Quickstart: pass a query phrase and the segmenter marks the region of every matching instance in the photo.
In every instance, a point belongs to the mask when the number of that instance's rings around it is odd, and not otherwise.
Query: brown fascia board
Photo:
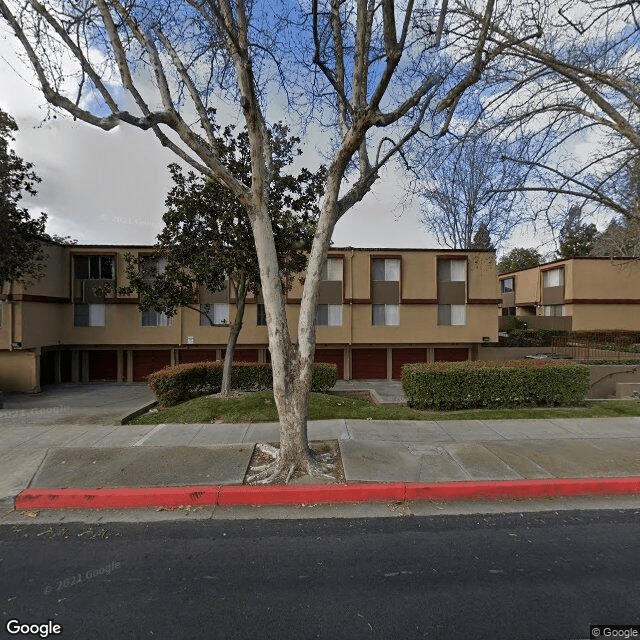
[[[410,247],[406,248],[386,247],[371,247],[367,248],[359,247],[338,247],[330,246],[328,249],[329,254],[348,251],[369,252],[380,252],[382,251],[391,253],[406,252],[456,253],[467,255],[471,253],[485,253],[489,254],[496,252],[489,250],[467,250],[443,248],[426,248]],[[60,245],[80,249],[111,248],[115,250],[120,249],[157,249],[156,245],[149,245],[137,244],[133,245],[107,244],[76,244],[72,245]]]
[[[593,256],[595,257],[584,256],[580,257],[576,256],[571,258],[562,258],[532,267],[528,267],[498,274],[498,278],[502,279],[512,274],[535,269],[543,269],[547,267],[552,267],[560,263],[568,263],[572,261],[612,261],[617,260],[640,261],[640,257],[635,257],[615,256],[611,257],[601,256]]]

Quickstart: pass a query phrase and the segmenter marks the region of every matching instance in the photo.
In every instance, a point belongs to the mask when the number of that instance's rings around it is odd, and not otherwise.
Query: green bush
[[[589,387],[589,367],[582,365],[544,361],[474,361],[455,363],[421,363],[404,365],[402,372],[402,383],[410,405],[418,409],[449,410],[476,408],[501,408],[527,406],[546,406],[575,405],[584,401]]]
[[[199,396],[217,393],[221,390],[223,361],[184,364],[169,366],[148,376],[147,381],[162,406],[172,406]],[[252,391],[272,389],[272,369],[270,363],[250,363],[238,362],[232,364],[231,388]],[[335,364],[316,363],[312,381],[312,392],[325,393],[334,386],[337,380],[337,368]]]

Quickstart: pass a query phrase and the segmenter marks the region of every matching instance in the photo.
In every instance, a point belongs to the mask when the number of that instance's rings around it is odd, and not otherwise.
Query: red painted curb
[[[220,486],[218,505],[257,505],[275,504],[283,505],[290,504],[294,505],[309,504],[357,502],[370,501],[404,500],[405,488],[404,483],[373,483],[371,484],[336,485],[313,485],[301,486],[291,485],[257,486]]]
[[[562,497],[585,495],[610,495],[631,494],[640,492],[640,477],[615,478],[553,479],[498,481],[458,482],[423,484],[406,483],[405,500],[465,500],[478,499]]]
[[[193,486],[189,487],[117,488],[86,489],[26,489],[17,496],[15,503],[15,510],[36,509],[111,509],[157,507],[172,507],[188,505],[217,505],[219,487]]]
[[[16,497],[15,510],[54,509],[112,509],[186,506],[191,505],[292,505],[405,500],[432,500],[437,501],[487,499],[511,499],[592,495],[616,495],[640,493],[640,477],[498,481],[479,481],[436,483],[365,483],[341,485],[205,486],[152,488],[74,489],[25,489]]]

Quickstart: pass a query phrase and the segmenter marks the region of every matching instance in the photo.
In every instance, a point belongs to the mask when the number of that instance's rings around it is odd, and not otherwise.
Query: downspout
[[[350,381],[352,378],[352,374],[353,364],[352,360],[353,356],[352,348],[353,340],[353,300],[354,296],[353,258],[355,253],[352,248],[349,254],[350,291],[349,306],[349,363],[350,367],[349,376]]]

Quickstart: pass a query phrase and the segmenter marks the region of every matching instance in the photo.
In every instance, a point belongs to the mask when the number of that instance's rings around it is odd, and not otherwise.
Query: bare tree
[[[481,229],[485,229],[497,247],[508,239],[515,227],[525,221],[526,213],[518,207],[522,198],[518,190],[526,180],[527,167],[512,167],[501,159],[509,147],[515,152],[515,145],[505,145],[486,136],[471,134],[461,141],[450,139],[427,150],[427,160],[413,172],[416,176],[413,187],[418,193],[424,203],[421,219],[427,230],[431,231],[444,246],[456,249],[473,249],[474,235]],[[424,157],[424,144],[430,144],[430,140],[424,140],[414,147],[414,154]],[[516,145],[521,149],[526,145],[520,140]]]
[[[540,210],[555,206],[564,214],[569,199],[627,217],[635,215],[620,189],[620,180],[640,149],[640,66],[637,59],[640,18],[637,2],[626,1],[611,3],[604,0],[579,0],[575,2],[557,2],[550,0],[534,0],[525,5],[509,2],[501,12],[492,14],[487,40],[501,49],[502,55],[494,57],[489,63],[481,96],[482,109],[478,119],[484,126],[502,131],[508,139],[535,132],[539,142],[535,152],[522,156],[507,154],[504,158],[515,166],[526,166],[531,169],[527,182],[517,188],[530,194],[549,195]],[[462,0],[455,9],[478,25],[483,24],[484,17],[471,0]],[[537,38],[522,40],[523,30],[536,30]],[[561,218],[550,222],[562,224]],[[584,148],[590,140],[591,148]]]
[[[285,87],[296,73],[296,61],[278,39],[277,18],[286,8],[242,0],[131,0],[124,5],[120,0],[61,0],[45,4],[35,1],[0,0],[0,15],[14,33],[37,76],[47,102],[84,121],[107,130],[123,123],[152,131],[162,144],[204,176],[225,185],[248,211],[258,257],[273,369],[273,388],[280,421],[280,451],[273,463],[256,481],[288,480],[296,470],[315,475],[327,473],[329,465],[309,450],[306,424],[315,348],[315,321],[320,279],[335,223],[370,190],[380,171],[420,129],[432,109],[446,127],[464,91],[476,83],[493,50],[486,38],[495,0],[487,0],[482,24],[458,27],[477,41],[468,58],[460,58],[449,34],[447,4],[417,8],[412,1],[310,0],[287,38],[303,44],[304,61],[313,65],[314,73],[306,78],[307,100],[316,104],[318,118],[333,113],[333,145],[329,153],[324,197],[309,257],[297,328],[298,343],[291,341],[269,210],[273,173],[273,157],[265,114],[272,89]],[[245,182],[220,157],[208,113],[221,97],[237,102],[246,125],[251,153],[251,182]]]

